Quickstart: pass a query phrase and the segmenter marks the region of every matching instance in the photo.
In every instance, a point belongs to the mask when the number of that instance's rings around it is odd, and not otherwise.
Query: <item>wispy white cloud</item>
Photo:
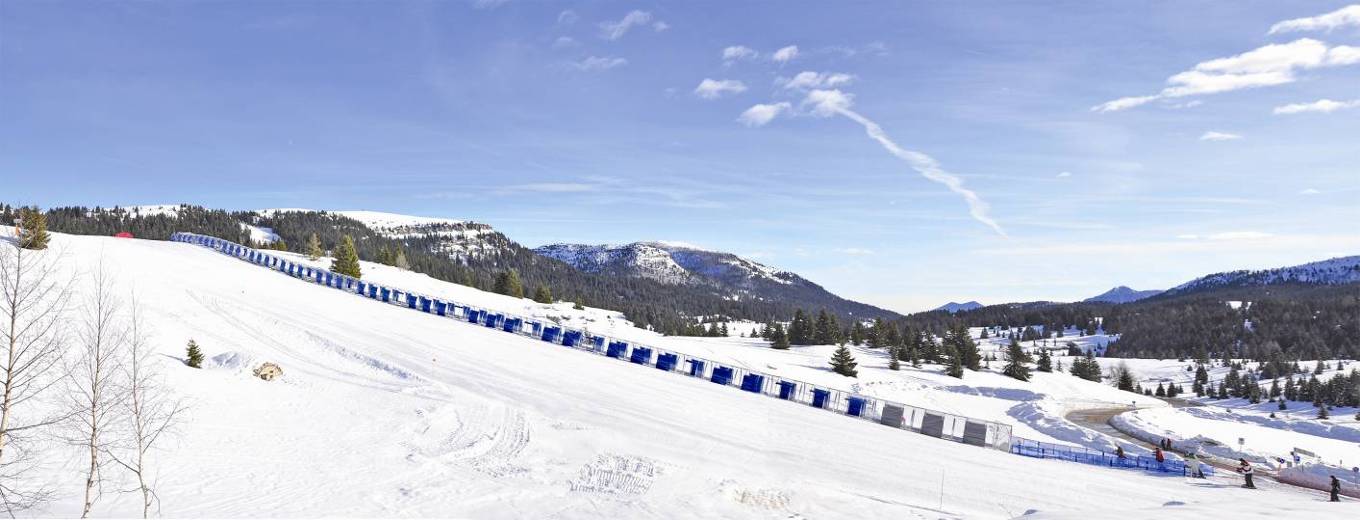
[[[649,12],[638,10],[634,10],[627,13],[621,20],[614,22],[606,21],[599,24],[602,37],[608,40],[617,40],[621,38],[634,27],[646,25],[653,21],[653,17]],[[661,28],[658,31],[665,29]]]
[[[1257,240],[1273,237],[1273,234],[1256,231],[1233,231],[1231,232],[1224,232],[1207,235],[1205,238],[1213,241],[1230,241]]]
[[[854,81],[855,76],[844,73],[820,73],[812,71],[804,71],[788,79],[780,78],[783,82],[783,87],[787,89],[799,89],[803,90],[833,88],[850,84]]]
[[[1284,115],[1306,113],[1312,112],[1319,113],[1330,113],[1335,111],[1360,107],[1360,99],[1345,101],[1338,101],[1327,99],[1322,99],[1308,103],[1297,103],[1280,106],[1273,109],[1273,113],[1277,115]]]
[[[923,153],[904,149],[891,140],[877,123],[852,110],[853,96],[837,90],[814,90],[808,93],[801,106],[810,109],[813,114],[824,117],[839,115],[846,117],[862,125],[870,138],[876,141],[893,155],[907,162],[911,167],[928,180],[944,185],[951,191],[963,198],[968,206],[970,215],[976,220],[986,225],[999,234],[1005,236],[1005,232],[997,222],[991,217],[989,204],[974,192],[964,186],[961,178],[943,169],[935,159]]]
[[[566,9],[559,13],[557,20],[557,23],[563,25],[571,25],[579,20],[579,15],[571,9]]]
[[[580,61],[572,63],[576,68],[583,71],[598,71],[607,70],[628,64],[626,59],[618,57],[604,57],[590,56]]]
[[[1110,112],[1128,109],[1157,100],[1218,93],[1250,88],[1273,86],[1294,82],[1298,71],[1360,63],[1360,47],[1341,46],[1329,47],[1325,43],[1312,39],[1304,38],[1289,43],[1266,45],[1238,55],[1201,62],[1189,70],[1174,75],[1167,79],[1168,86],[1158,93],[1151,95],[1123,97],[1094,106],[1091,110],[1099,112]]]
[[[562,193],[579,193],[599,191],[600,185],[596,184],[580,183],[529,183],[524,184],[504,186],[503,189],[512,191],[529,192]]]
[[[1343,7],[1326,14],[1310,17],[1297,18],[1276,23],[1270,29],[1268,34],[1273,34],[1289,32],[1314,31],[1325,31],[1329,32],[1337,28],[1347,26],[1355,26],[1360,27],[1360,4]]]
[[[777,50],[771,55],[771,59],[782,64],[790,61],[799,56],[799,48],[795,45],[790,45]]]
[[[561,36],[554,41],[552,47],[557,49],[574,47],[580,44],[574,38],[567,36]]]
[[[738,122],[750,127],[756,127],[763,126],[768,123],[781,114],[791,110],[792,106],[787,102],[779,102],[771,104],[756,104],[744,111],[737,119]]]
[[[508,2],[510,0],[474,0],[473,3],[474,8],[479,9],[494,9]]]
[[[1225,141],[1242,139],[1242,135],[1224,132],[1214,131],[1207,131],[1199,137],[1199,140],[1206,141]]]
[[[741,81],[728,79],[718,80],[705,78],[694,90],[694,94],[703,99],[716,99],[726,94],[734,94],[743,92],[748,89]]]
[[[838,253],[850,256],[869,256],[875,254],[873,250],[865,248],[850,247],[848,248],[839,248],[835,250]]]
[[[1321,194],[1321,191],[1313,188],[1305,188],[1299,192],[1299,195],[1316,195]]]
[[[1071,177],[1072,173],[1068,171],[1064,171],[1057,174],[1058,179],[1059,178],[1064,178]]]
[[[725,47],[722,51],[722,58],[724,62],[729,63],[737,61],[755,59],[758,55],[757,51],[745,46],[739,45]]]
[[[669,24],[663,21],[657,21],[652,24],[653,28],[656,32],[662,32],[667,30],[670,28]]]

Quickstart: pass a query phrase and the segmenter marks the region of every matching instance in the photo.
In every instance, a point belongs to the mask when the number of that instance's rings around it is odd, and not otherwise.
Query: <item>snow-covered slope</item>
[[[1322,285],[1336,285],[1352,283],[1360,283],[1360,255],[1332,259],[1293,266],[1262,270],[1244,270],[1213,274],[1196,279],[1168,290],[1168,294],[1180,294],[1194,291],[1224,287],[1240,287],[1266,285],[1284,283],[1296,283]]]
[[[192,405],[179,428],[151,458],[165,517],[424,516],[495,518],[1010,518],[1031,510],[1058,513],[1156,508],[1173,500],[1222,514],[1303,506],[1314,499],[1285,493],[1186,484],[1183,480],[1049,460],[1037,460],[930,438],[463,323],[402,309],[310,284],[188,244],[54,234],[52,259],[74,274],[102,261],[126,290],[136,289],[152,330],[167,388]],[[899,390],[947,406],[946,395],[966,396],[957,406],[1005,408],[1025,397],[996,374],[979,374],[971,381],[936,382],[926,371],[890,373],[869,352],[861,352],[865,377],[842,384],[865,385],[872,380],[933,381],[927,386]],[[82,481],[78,448],[46,442],[33,455],[43,465],[36,475],[58,493],[43,515],[78,516]],[[732,357],[829,379],[822,347],[781,353],[750,345]],[[455,288],[383,266],[364,264],[365,275],[433,295]],[[132,495],[106,493],[94,507],[94,516],[132,516],[139,511]],[[1053,374],[1056,383],[1037,383],[1043,392],[1083,394],[1096,388]],[[201,371],[178,362],[192,337],[210,358]],[[285,375],[272,383],[252,378],[249,370],[266,360],[282,365]],[[732,342],[674,342],[716,352],[734,350]],[[126,489],[126,476],[110,468],[108,489]],[[78,297],[90,290],[82,277]],[[601,323],[623,332],[623,323]]]
[[[1121,304],[1136,301],[1160,294],[1163,291],[1157,290],[1135,290],[1125,286],[1118,286],[1098,295],[1085,299],[1084,302],[1101,302]]]

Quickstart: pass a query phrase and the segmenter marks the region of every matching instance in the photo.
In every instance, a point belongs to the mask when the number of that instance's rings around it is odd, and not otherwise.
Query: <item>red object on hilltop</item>
[[[120,232],[114,235],[117,238],[135,238],[133,234],[129,232]]]

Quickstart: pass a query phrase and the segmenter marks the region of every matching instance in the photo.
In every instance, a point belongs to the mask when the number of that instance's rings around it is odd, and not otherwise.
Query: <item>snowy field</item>
[[[1013,518],[1035,510],[1051,518],[1129,518],[1113,512],[1148,511],[1147,517],[1184,518],[1276,512],[1275,517],[1341,517],[1315,493],[1238,489],[1230,478],[1202,481],[1029,458],[953,443],[550,345],[529,339],[391,306],[307,283],[189,244],[54,234],[51,257],[71,273],[85,273],[102,258],[125,291],[136,290],[150,323],[167,387],[192,406],[177,431],[153,457],[164,517],[420,516],[506,518]],[[1016,424],[1016,435],[1070,442],[1105,442],[1060,419],[1064,409],[1140,398],[1061,374],[1040,374],[1033,383],[1016,382],[993,373],[971,373],[962,381],[941,376],[937,367],[891,372],[881,354],[860,349],[861,378],[845,379],[826,370],[830,347],[807,347],[780,353],[741,338],[665,338],[635,328],[613,312],[512,299],[365,262],[365,279],[527,316],[555,316],[572,326],[921,406]],[[82,485],[79,449],[48,441],[39,445],[40,479],[59,494],[42,516],[79,516]],[[125,482],[110,482],[93,516],[131,516],[141,513]],[[201,371],[183,365],[184,345],[192,337],[209,357]],[[283,366],[284,376],[270,383],[252,377],[251,370],[266,360]]]

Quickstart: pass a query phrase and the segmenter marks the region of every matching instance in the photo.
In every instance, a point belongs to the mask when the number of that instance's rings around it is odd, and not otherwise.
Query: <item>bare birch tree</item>
[[[102,494],[104,478],[102,470],[108,460],[100,455],[106,453],[116,438],[109,430],[114,426],[121,411],[123,389],[119,384],[122,373],[120,364],[127,339],[127,330],[120,321],[121,301],[115,296],[113,279],[101,261],[91,274],[81,312],[75,351],[68,368],[71,405],[72,433],[66,440],[88,454],[88,467],[83,470],[86,477],[82,518],[88,516],[94,504]]]
[[[72,278],[61,273],[57,263],[62,256],[59,252],[26,250],[8,240],[0,242],[0,311],[0,376],[3,392],[0,398],[0,505],[10,517],[41,504],[50,498],[51,492],[25,479],[24,474],[35,465],[26,447],[26,442],[35,429],[56,423],[61,417],[28,412],[27,402],[39,397],[60,379],[58,370],[65,344],[63,321],[70,294]]]
[[[179,416],[185,409],[181,401],[174,400],[161,384],[160,375],[154,366],[154,353],[149,343],[149,333],[143,321],[138,301],[135,295],[131,298],[127,318],[128,327],[127,360],[124,366],[124,375],[127,385],[126,399],[123,404],[125,419],[127,423],[126,448],[111,452],[111,458],[136,478],[137,490],[142,496],[143,518],[147,518],[153,505],[158,505],[159,499],[153,487],[152,470],[147,456],[157,441],[177,424]]]

